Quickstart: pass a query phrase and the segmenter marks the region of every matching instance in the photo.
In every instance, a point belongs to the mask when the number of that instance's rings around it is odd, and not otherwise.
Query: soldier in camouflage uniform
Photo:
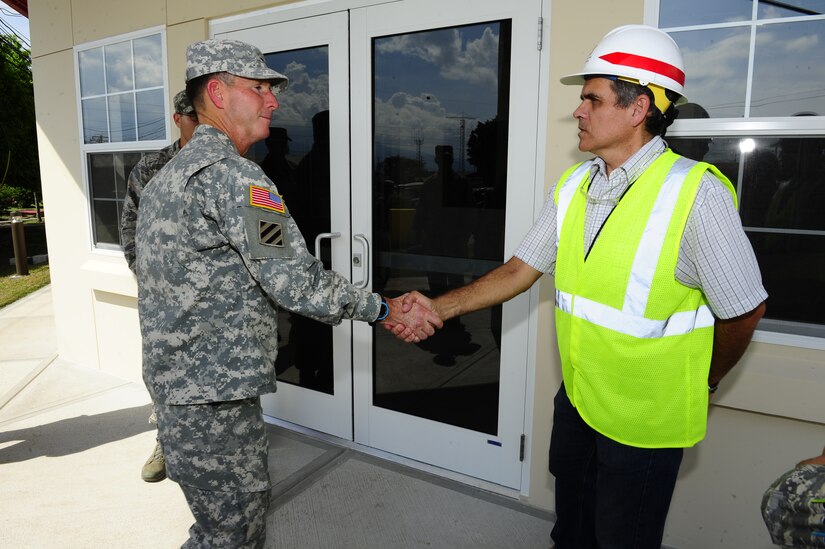
[[[125,257],[130,269],[135,273],[135,232],[140,198],[144,188],[149,181],[167,162],[172,159],[190,139],[198,123],[196,114],[184,90],[180,90],[173,99],[174,110],[173,121],[180,131],[180,138],[170,145],[158,151],[145,154],[132,170],[128,178],[126,195],[124,199],[121,220],[121,241]]]
[[[825,548],[825,448],[820,456],[801,461],[795,468],[779,477],[766,491],[762,500],[762,514],[773,543],[784,548]]]
[[[286,85],[287,78],[267,67],[259,50],[243,42],[211,39],[187,47],[187,92],[201,121],[189,144],[159,172],[143,194],[136,236],[140,323],[143,341],[143,377],[157,408],[159,438],[163,447],[169,479],[179,483],[195,518],[186,547],[263,547],[269,498],[268,445],[259,396],[275,391],[278,306],[332,325],[344,319],[398,322],[408,327],[401,337],[409,342],[426,338],[442,322],[423,307],[402,314],[401,299],[388,299],[353,286],[308,253],[304,241],[280,194],[258,165],[242,157],[253,143],[267,137],[272,112],[279,106],[274,93]]]
[[[158,151],[145,154],[132,170],[128,179],[126,196],[124,200],[121,218],[121,237],[124,254],[130,269],[135,273],[135,234],[140,198],[144,188],[152,178],[190,139],[198,123],[196,113],[184,90],[180,90],[173,99],[174,112],[173,121],[180,131],[180,138],[170,145]],[[159,441],[141,469],[141,478],[147,482],[158,482],[166,478],[165,461]],[[148,421],[152,424],[156,423],[156,415],[154,409]]]

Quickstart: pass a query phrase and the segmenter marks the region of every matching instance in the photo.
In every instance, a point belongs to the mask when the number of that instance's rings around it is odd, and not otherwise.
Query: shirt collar
[[[659,136],[655,136],[622,164],[622,165],[612,172],[609,178],[606,177],[607,169],[605,161],[599,157],[595,157],[591,171],[591,176],[607,179],[614,181],[620,178],[625,179],[629,185],[635,181],[653,162],[657,158],[666,150],[667,146],[666,142]]]

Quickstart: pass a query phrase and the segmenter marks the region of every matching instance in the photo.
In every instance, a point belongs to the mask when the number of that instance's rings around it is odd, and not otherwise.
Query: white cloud
[[[408,156],[412,156],[416,146],[415,139],[420,139],[431,150],[435,144],[451,144],[455,139],[457,128],[456,121],[446,118],[448,113],[435,95],[428,93],[415,96],[400,92],[395,94],[386,101],[376,99],[375,108],[375,126],[376,140],[392,148],[403,152]]]
[[[711,45],[699,49],[688,46],[681,47],[686,69],[685,94],[689,101],[700,104],[714,116],[741,116],[745,97],[745,84],[749,46],[749,35],[745,33],[735,33]]]
[[[793,40],[788,41],[784,43],[780,42],[779,43],[786,53],[791,54],[807,53],[816,47],[819,43],[819,37],[816,35],[809,35],[805,36],[801,36]]]
[[[289,79],[289,85],[286,91],[279,95],[280,106],[273,116],[273,122],[279,125],[292,126],[310,126],[312,116],[317,112],[329,109],[329,79],[327,74],[322,74],[315,76],[310,75],[306,70],[306,66],[300,63],[292,62],[286,66],[283,72]]]
[[[758,30],[755,58],[754,87],[752,97],[752,112],[760,116],[786,116],[801,111],[823,112],[825,105],[822,95],[822,83],[820,61],[825,52],[817,32],[811,32],[811,24],[795,25],[776,25],[767,30]],[[813,26],[818,31],[822,31],[823,27],[821,22]],[[801,33],[802,28],[810,31],[805,34]]]
[[[481,37],[462,44],[461,34],[458,29],[401,35],[379,41],[377,48],[378,53],[397,53],[412,57],[416,57],[439,67],[440,73],[445,79],[464,81],[469,83],[495,86],[497,82],[498,48],[499,36],[489,27],[485,27]]]

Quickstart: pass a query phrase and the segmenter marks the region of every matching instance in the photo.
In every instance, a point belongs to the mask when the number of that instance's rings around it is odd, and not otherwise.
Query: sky
[[[9,26],[29,44],[30,44],[29,22],[27,18],[24,17],[8,6],[4,3],[0,1],[0,21]],[[6,26],[0,23],[0,33],[7,32]]]

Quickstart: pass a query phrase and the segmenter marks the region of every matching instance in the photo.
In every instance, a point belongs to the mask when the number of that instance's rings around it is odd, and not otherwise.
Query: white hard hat
[[[612,76],[637,82],[644,86],[655,85],[683,96],[685,80],[684,63],[679,47],[668,34],[654,27],[643,25],[627,25],[616,28],[604,36],[588,57],[581,72],[565,76],[561,80],[561,84],[582,84],[587,76]]]

